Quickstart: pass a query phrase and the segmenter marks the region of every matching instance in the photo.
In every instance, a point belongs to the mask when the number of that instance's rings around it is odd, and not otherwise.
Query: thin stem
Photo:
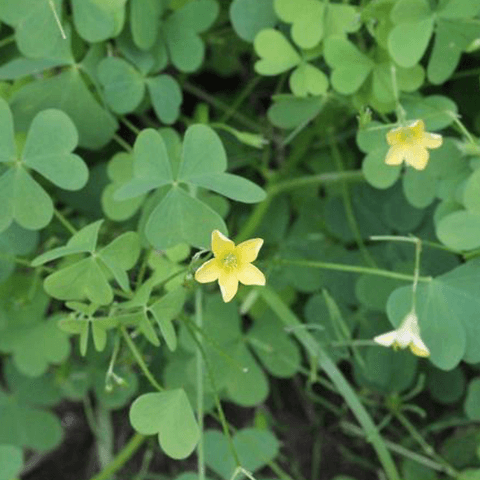
[[[119,118],[121,122],[125,124],[135,135],[137,135],[142,131],[131,122],[125,117],[127,116],[120,116]]]
[[[124,447],[117,455],[113,461],[109,464],[98,474],[89,480],[107,480],[111,478],[113,474],[119,470],[134,454],[139,448],[142,444],[145,441],[146,437],[140,434],[136,433]]]
[[[127,331],[124,326],[120,326],[120,330],[124,339],[126,343],[133,355],[143,373],[153,387],[159,391],[164,391],[164,389],[155,379],[153,375],[148,368],[141,355]]]
[[[469,141],[471,143],[478,146],[477,141],[476,141],[468,130],[460,120],[458,116],[458,115],[455,114],[451,112],[448,112],[450,117],[452,118],[460,130],[465,136]]]
[[[53,1],[54,0],[48,0],[49,4],[50,7],[54,16],[56,22],[60,31],[62,37],[65,41],[67,38],[67,37],[64,30],[54,4]]]
[[[226,123],[231,117],[231,116],[235,114],[241,105],[250,94],[254,90],[258,84],[262,80],[262,76],[255,76],[250,81],[234,101],[230,107],[222,116],[219,121],[221,123]]]
[[[71,235],[75,235],[77,232],[76,230],[70,222],[56,209],[54,209],[54,214],[55,216],[60,222],[71,234]]]
[[[423,450],[426,454],[435,459],[435,461],[442,465],[443,469],[445,473],[454,478],[458,478],[459,474],[451,465],[436,453],[432,446],[428,444],[422,436],[406,417],[400,412],[394,412],[394,414],[397,419],[404,427]]]
[[[133,149],[124,139],[117,134],[115,134],[112,138],[125,150],[130,153]]]
[[[31,268],[31,262],[27,260],[11,255],[0,253],[0,259],[4,259],[18,264],[24,266]]]
[[[114,460],[113,449],[113,430],[110,410],[103,405],[101,401],[96,405],[97,433],[97,453],[100,465],[102,469],[107,467]]]
[[[202,351],[197,347],[196,354],[196,375],[197,397],[197,419],[199,427],[200,435],[197,447],[197,458],[198,480],[205,480],[205,464],[203,438],[203,418],[204,414],[203,409],[204,386],[203,385],[203,364]],[[197,287],[195,294],[195,322],[198,328],[202,330],[203,323],[202,300],[202,289]],[[202,340],[201,336],[197,332],[197,342],[201,345]]]
[[[351,196],[347,185],[345,181],[341,182],[343,200],[346,216],[351,230],[355,238],[358,247],[366,263],[373,267],[377,267],[376,263],[368,251],[366,247],[355,216]],[[338,171],[340,172],[344,171],[343,161],[332,131],[329,131],[330,145],[331,154],[337,166]]]
[[[12,35],[0,40],[0,48],[1,48],[15,42],[15,35]]]
[[[414,281],[415,277],[411,275],[374,268],[350,265],[303,260],[276,259],[274,263],[281,264],[292,265],[311,268],[319,268],[353,273],[366,274],[386,277],[410,282]],[[425,277],[419,276],[417,281],[424,282],[430,282],[433,277]]]

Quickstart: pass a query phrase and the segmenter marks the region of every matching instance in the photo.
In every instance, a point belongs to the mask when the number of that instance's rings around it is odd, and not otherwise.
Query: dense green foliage
[[[98,458],[62,478],[203,480],[209,479],[356,480],[371,479],[438,480],[447,477],[469,480],[480,479],[480,242],[480,1],[474,0],[191,0],[0,0],[0,480],[51,477],[47,467],[32,468],[30,460],[65,447],[66,430],[57,413],[66,407],[85,411],[80,420],[92,430]],[[232,302],[225,303],[216,286],[196,283],[194,273],[208,258],[214,229],[238,243],[257,237],[265,240],[256,263],[267,278],[266,286],[241,286]],[[243,267],[218,256],[229,280]],[[379,345],[378,337],[391,330],[393,349]],[[419,153],[428,157],[426,169],[414,159]],[[244,285],[260,284],[243,276]],[[413,125],[422,126],[414,139]],[[159,465],[162,453],[170,460]]]

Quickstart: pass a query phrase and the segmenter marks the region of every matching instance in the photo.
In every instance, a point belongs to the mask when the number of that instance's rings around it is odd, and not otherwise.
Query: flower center
[[[399,135],[400,142],[402,143],[413,144],[417,142],[418,140],[418,136],[414,130],[410,127],[406,127],[401,130],[401,131]]]
[[[226,271],[231,271],[238,267],[237,266],[237,257],[232,253],[227,253],[229,254],[225,255],[221,261],[222,264]]]

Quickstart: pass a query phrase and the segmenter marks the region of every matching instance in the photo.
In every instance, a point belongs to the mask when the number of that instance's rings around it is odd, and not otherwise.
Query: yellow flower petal
[[[208,261],[198,268],[196,272],[194,277],[198,282],[202,283],[206,283],[214,281],[218,279],[220,274],[220,270],[217,259],[214,258]]]
[[[224,302],[228,302],[231,301],[237,292],[238,288],[238,280],[235,274],[227,274],[221,271],[218,281]]]
[[[237,277],[239,281],[245,285],[262,285],[262,286],[266,284],[266,280],[264,274],[256,267],[250,263],[246,263],[248,264],[243,265],[237,273]]]
[[[407,150],[408,149],[400,145],[396,145],[398,146],[392,146],[389,150],[385,159],[385,163],[388,165],[400,165],[403,161],[406,155]]]
[[[437,148],[441,146],[443,142],[443,139],[441,135],[426,132],[424,134],[422,143],[424,147],[428,148],[433,149]]]
[[[403,129],[404,128],[401,127],[390,130],[387,134],[386,137],[387,138],[387,142],[390,146],[394,146],[400,143],[401,143],[402,133]]]
[[[407,127],[411,130],[411,133],[414,137],[419,139],[424,135],[425,127],[424,121],[420,119],[415,121]]]
[[[428,162],[429,156],[427,149],[421,146],[417,145],[406,150],[405,158],[405,162],[409,165],[413,167],[418,170],[424,170]]]
[[[251,262],[255,261],[258,255],[260,249],[264,243],[263,239],[259,238],[254,238],[256,239],[251,239],[243,242],[238,245],[235,250],[236,255],[240,262],[244,263]]]
[[[412,352],[414,354],[421,357],[428,357],[430,356],[430,352],[428,348],[426,346],[421,340],[418,339],[414,342],[410,343],[410,349]]]
[[[393,345],[393,344],[397,339],[397,332],[398,331],[394,330],[384,334],[374,337],[374,341],[380,345],[388,347]]]
[[[229,239],[218,230],[214,230],[212,233],[212,251],[215,257],[221,256],[233,250],[235,246],[233,241]]]

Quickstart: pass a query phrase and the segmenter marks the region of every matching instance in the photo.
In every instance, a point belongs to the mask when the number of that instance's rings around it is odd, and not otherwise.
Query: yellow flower
[[[441,135],[425,132],[425,126],[423,120],[417,120],[407,126],[395,128],[387,133],[387,142],[391,146],[384,161],[388,165],[399,165],[404,161],[409,165],[418,170],[422,170],[426,167],[429,157],[429,153],[427,149],[433,149],[441,146],[443,140]]]
[[[218,280],[224,302],[229,302],[235,295],[237,291],[239,281],[246,285],[265,285],[266,281],[264,274],[258,268],[251,264],[257,258],[259,250],[263,244],[263,240],[259,238],[251,239],[243,242],[236,246],[233,241],[224,236],[219,230],[212,231],[212,251],[215,257],[203,264],[195,273],[195,279],[201,283],[206,283]]]
[[[416,355],[422,357],[428,357],[430,354],[429,348],[425,345],[420,336],[420,331],[418,323],[418,318],[415,312],[410,312],[404,319],[398,329],[375,337],[374,341],[379,344],[385,346],[392,346],[396,349],[399,348],[403,349],[407,347]]]

